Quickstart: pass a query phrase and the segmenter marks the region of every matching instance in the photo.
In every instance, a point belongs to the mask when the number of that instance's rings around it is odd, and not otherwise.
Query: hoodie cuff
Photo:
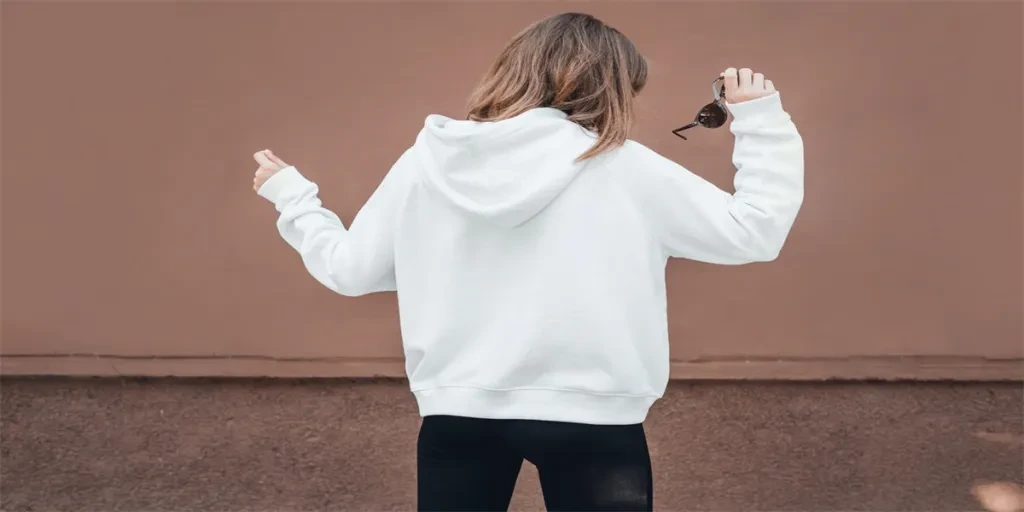
[[[743,122],[784,118],[788,117],[782,106],[780,94],[776,92],[771,95],[737,104],[727,103],[727,107],[737,122]]]
[[[299,172],[296,167],[290,166],[279,171],[269,178],[257,191],[258,195],[276,204],[291,190],[296,190],[305,188],[310,182],[303,176]]]

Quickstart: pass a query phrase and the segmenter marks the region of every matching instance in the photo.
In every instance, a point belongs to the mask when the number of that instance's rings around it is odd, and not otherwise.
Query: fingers
[[[261,187],[277,172],[282,168],[270,161],[265,152],[259,152],[254,155],[254,159],[259,163],[259,166],[254,173],[253,180],[253,190],[258,192]]]
[[[765,87],[765,76],[761,73],[754,73],[752,79],[752,87],[756,90],[763,90]]]
[[[728,68],[723,74],[726,98],[730,98],[735,97],[739,87],[738,76],[736,68]]]
[[[267,149],[262,151],[256,152],[253,156],[254,160],[262,167],[275,167],[275,163],[269,158],[267,154]]]
[[[262,184],[266,182],[268,178],[267,172],[265,168],[261,166],[254,172],[253,183],[253,190],[258,191]]]
[[[738,71],[738,76],[739,84],[740,88],[748,88],[752,86],[753,77],[753,73],[751,69],[747,68],[743,68]]]
[[[269,150],[263,150],[254,153],[253,157],[259,166],[254,174],[253,183],[253,189],[257,191],[275,174],[289,165],[275,155]]]
[[[726,93],[726,101],[733,104],[740,103],[763,97],[769,96],[777,92],[774,84],[771,80],[767,80],[763,73],[755,73],[749,68],[729,68],[721,75],[725,79]]]
[[[267,155],[270,160],[282,168],[288,167],[288,164],[287,164],[269,150],[265,150],[265,154]]]
[[[263,150],[255,153],[253,156],[254,159],[260,166],[275,169],[282,169],[288,167],[288,164],[268,150]]]

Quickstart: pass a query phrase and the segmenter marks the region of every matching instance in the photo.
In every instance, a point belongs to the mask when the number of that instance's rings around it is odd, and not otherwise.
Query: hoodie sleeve
[[[737,172],[734,179],[735,194],[730,194],[672,161],[638,144],[635,153],[631,152],[629,179],[638,203],[645,209],[653,230],[668,255],[719,264],[740,264],[774,260],[780,252],[802,204],[804,164],[802,139],[787,113],[783,110],[779,93],[767,97],[729,106],[734,118],[730,128],[736,138],[733,159]]]
[[[338,215],[323,207],[318,196],[318,186],[301,175],[294,166],[283,169],[270,178],[258,191],[259,195],[274,203],[280,214],[277,225],[280,234],[288,244],[300,254],[307,270],[317,281],[337,293],[348,296],[358,296],[371,293],[396,290],[393,237],[395,212],[402,197],[404,188],[401,177],[404,156],[394,166],[355,217],[347,231]]]

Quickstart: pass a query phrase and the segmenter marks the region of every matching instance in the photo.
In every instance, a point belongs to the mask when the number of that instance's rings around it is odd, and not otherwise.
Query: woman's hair
[[[469,119],[476,121],[496,121],[511,118],[536,107],[550,107],[566,112],[568,119],[598,134],[596,143],[578,158],[582,161],[625,143],[634,117],[634,98],[646,84],[647,64],[632,42],[620,32],[588,14],[564,13],[533,23],[510,41],[472,94],[469,103]]]

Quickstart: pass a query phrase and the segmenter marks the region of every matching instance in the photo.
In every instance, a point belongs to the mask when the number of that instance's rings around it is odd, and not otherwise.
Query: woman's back
[[[491,122],[458,121],[430,115],[414,146],[401,157],[343,236],[327,210],[321,233],[307,217],[305,226],[293,224],[319,206],[314,185],[290,168],[277,175],[260,191],[280,205],[282,234],[301,252],[310,272],[325,285],[348,296],[397,289],[407,372],[422,413],[616,424],[640,422],[667,385],[669,364],[664,269],[670,255],[729,265],[775,259],[802,203],[802,141],[776,94],[732,107],[736,137],[736,194],[728,194],[675,163],[632,141],[584,161],[576,158],[593,146],[596,137],[553,108],[536,108],[509,119]],[[345,239],[328,244],[334,234]]]
[[[494,510],[507,508],[522,460],[537,464],[547,506],[562,510],[653,510],[650,461],[642,424],[652,403],[663,394],[670,374],[664,265],[671,256],[722,264],[773,260],[781,249],[803,200],[803,143],[771,82],[747,69],[728,68],[721,78],[733,117],[735,190],[732,195],[626,137],[633,119],[633,101],[647,80],[647,63],[625,36],[590,15],[569,13],[536,22],[511,40],[471,97],[468,122],[430,115],[412,148],[403,154],[348,228],[319,202],[317,186],[267,151],[254,155],[260,164],[253,186],[279,209],[278,232],[299,253],[310,273],[324,285],[346,296],[397,290],[407,371],[423,420],[418,443],[419,509],[424,510]]]
[[[485,124],[430,117],[406,163],[391,172],[410,172],[396,222],[395,270],[408,374],[423,408],[479,417],[578,421],[582,413],[591,424],[643,419],[650,404],[661,394],[668,367],[664,295],[664,258],[614,165],[618,151],[580,162],[575,159],[594,144],[594,137],[554,109],[535,109],[508,120]],[[595,394],[616,396],[611,407],[598,403]]]

